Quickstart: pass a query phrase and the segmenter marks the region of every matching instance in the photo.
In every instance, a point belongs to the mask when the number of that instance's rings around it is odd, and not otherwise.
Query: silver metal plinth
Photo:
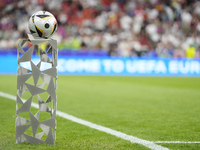
[[[58,56],[57,41],[52,39],[46,39],[34,37],[29,34],[29,39],[20,39],[18,43],[17,52],[17,62],[18,66],[17,73],[17,85],[16,108],[16,116],[17,114],[16,123],[16,143],[21,143],[25,141],[32,144],[38,144],[42,143],[51,144],[55,144],[56,134],[56,119],[55,121],[57,106],[57,97],[56,93],[57,85],[57,58]],[[33,51],[37,46],[40,58],[37,63],[33,61]],[[48,43],[49,46],[47,50],[43,50],[39,45],[44,42]],[[28,42],[33,45],[27,50],[24,50],[23,46]],[[34,105],[36,102],[38,109],[32,108],[31,105]],[[47,68],[44,67],[47,66]]]

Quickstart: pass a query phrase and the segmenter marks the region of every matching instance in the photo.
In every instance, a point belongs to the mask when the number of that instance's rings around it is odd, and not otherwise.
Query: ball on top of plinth
[[[49,38],[56,32],[58,25],[56,18],[55,19],[54,15],[47,11],[39,11],[35,13],[30,17],[28,25],[29,25],[29,29],[32,35],[37,37],[44,38]]]

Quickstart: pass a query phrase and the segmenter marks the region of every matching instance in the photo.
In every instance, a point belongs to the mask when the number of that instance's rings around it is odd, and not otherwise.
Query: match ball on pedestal
[[[58,26],[57,20],[55,19],[54,14],[53,16],[50,12],[44,11],[39,11],[35,13],[30,17],[28,25],[29,25],[29,29],[32,35],[38,37],[44,38],[48,38],[52,36],[56,31]]]

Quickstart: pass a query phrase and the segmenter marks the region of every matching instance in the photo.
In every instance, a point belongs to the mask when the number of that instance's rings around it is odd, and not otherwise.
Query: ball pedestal
[[[32,144],[39,144],[43,143],[50,144],[55,144],[56,136],[56,122],[57,98],[56,92],[57,86],[57,60],[58,56],[57,41],[52,39],[46,39],[35,37],[29,34],[28,35],[29,39],[20,39],[18,43],[17,52],[17,62],[18,66],[17,73],[17,85],[16,108],[16,116],[17,114],[16,123],[16,143],[21,143],[25,141]],[[39,60],[36,64],[33,60],[33,53],[36,47],[39,53],[40,58],[37,59]],[[49,46],[47,50],[43,50],[39,45],[44,42],[48,43]],[[24,46],[26,42],[30,42],[32,45],[28,50],[24,50],[23,46]],[[32,105],[36,105],[37,109],[30,106]],[[43,66],[48,66],[46,68]]]

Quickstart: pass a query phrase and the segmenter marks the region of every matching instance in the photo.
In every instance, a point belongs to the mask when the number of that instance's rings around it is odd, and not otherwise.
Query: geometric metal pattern
[[[57,97],[56,93],[57,85],[57,58],[58,56],[57,41],[52,39],[47,39],[35,37],[31,36],[33,35],[28,34],[29,39],[20,39],[18,43],[17,54],[17,61],[18,65],[17,74],[17,85],[16,108],[16,116],[17,114],[16,123],[16,143],[21,143],[25,141],[32,144],[38,144],[42,143],[51,144],[55,144],[56,134],[56,119],[55,121],[57,106]],[[36,65],[32,60],[32,57],[35,47],[37,47],[39,52],[40,60]],[[37,101],[39,110],[35,111],[31,110],[31,105],[33,101]],[[44,42],[48,42],[49,47],[46,51],[42,49],[39,44]],[[23,47],[26,42],[31,42],[32,46],[28,50],[24,50]],[[50,67],[44,70],[41,70],[41,63],[46,63],[50,65]],[[28,63],[28,67],[25,67],[21,64]],[[22,99],[25,99],[22,97],[26,97],[24,102]]]

